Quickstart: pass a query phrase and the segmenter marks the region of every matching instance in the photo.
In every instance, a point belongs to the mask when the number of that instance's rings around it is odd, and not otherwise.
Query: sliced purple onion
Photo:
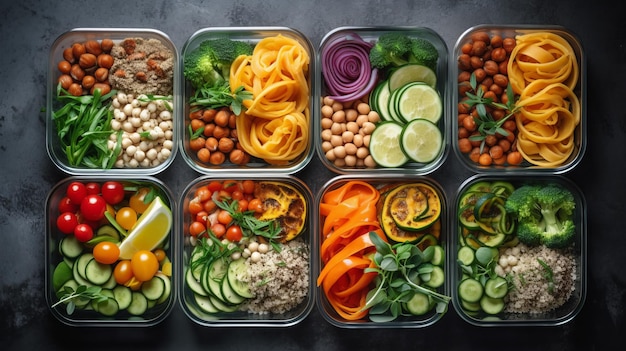
[[[378,69],[372,69],[369,59],[369,52],[373,44],[363,40],[357,33],[349,33],[349,34],[335,38],[326,45],[322,52],[322,73],[324,77],[327,92],[329,97],[337,101],[342,102],[355,100],[364,96],[370,92],[376,84],[378,77]]]

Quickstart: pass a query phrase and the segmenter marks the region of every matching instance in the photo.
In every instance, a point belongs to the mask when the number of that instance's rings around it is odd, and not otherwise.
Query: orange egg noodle
[[[548,32],[536,32],[516,36],[516,45],[512,52],[507,66],[509,81],[514,92],[520,96],[516,104],[518,111],[515,116],[518,133],[517,148],[527,162],[537,166],[552,167],[564,164],[572,154],[576,146],[574,133],[580,122],[581,110],[578,97],[574,92],[580,73],[576,56],[570,44],[561,36]]]
[[[254,157],[260,158],[271,164],[285,164],[304,153],[308,146],[310,135],[309,127],[310,115],[309,105],[310,87],[308,77],[310,58],[304,47],[297,40],[280,35],[264,38],[256,44],[252,55],[242,55],[235,59],[230,69],[230,84],[232,92],[241,86],[253,95],[253,99],[242,102],[246,109],[236,119],[236,124],[238,139],[244,150]]]

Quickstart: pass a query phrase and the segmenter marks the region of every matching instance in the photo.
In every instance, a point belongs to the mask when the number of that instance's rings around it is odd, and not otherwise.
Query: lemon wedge
[[[140,250],[152,250],[158,247],[169,235],[172,224],[172,214],[170,209],[163,201],[160,197],[155,197],[148,207],[140,217],[133,227],[129,231],[128,236],[119,244],[120,250],[120,259],[131,259],[134,253]]]

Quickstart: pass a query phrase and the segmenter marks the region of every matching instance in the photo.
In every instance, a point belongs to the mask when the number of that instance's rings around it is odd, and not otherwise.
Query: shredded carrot
[[[376,232],[383,240],[387,240],[380,227],[377,217],[376,207],[380,196],[380,191],[365,181],[351,180],[335,189],[326,192],[320,202],[320,213],[323,218],[322,233],[323,237],[320,249],[320,255],[323,265],[317,280],[317,285],[322,287],[328,301],[338,315],[347,320],[358,320],[368,316],[365,307],[366,296],[371,282],[375,277],[376,273],[364,273],[365,268],[376,266],[369,256],[376,250],[369,236],[370,231]]]

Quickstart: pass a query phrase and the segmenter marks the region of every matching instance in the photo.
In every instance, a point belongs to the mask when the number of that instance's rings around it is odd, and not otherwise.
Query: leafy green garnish
[[[281,231],[279,224],[275,221],[266,221],[256,218],[253,211],[248,210],[243,212],[239,211],[238,201],[234,200],[225,199],[215,201],[216,205],[221,209],[226,211],[231,215],[233,222],[241,227],[243,235],[248,237],[254,235],[263,237],[267,239],[270,245],[278,252],[280,252],[281,248],[277,240]]]
[[[97,303],[106,301],[109,297],[105,295],[101,294],[102,288],[98,286],[90,286],[80,285],[75,290],[69,286],[64,286],[62,290],[57,293],[57,296],[59,296],[60,300],[53,304],[50,308],[54,308],[58,305],[67,302],[66,309],[67,314],[70,315],[75,311],[76,305],[75,301],[80,300],[95,300]]]
[[[110,136],[114,132],[111,127],[112,113],[109,108],[110,98],[117,92],[113,90],[103,96],[97,88],[92,95],[74,96],[70,94],[58,84],[57,89],[57,100],[63,103],[63,107],[53,112],[52,117],[55,124],[61,148],[65,152],[68,162],[72,166],[84,166],[90,168],[111,169],[121,151],[121,143],[122,131],[117,132],[117,145],[115,149],[109,149],[107,143]]]
[[[482,152],[485,145],[485,140],[488,135],[492,135],[499,134],[503,136],[508,136],[509,132],[505,129],[501,127],[508,119],[516,113],[518,108],[515,104],[515,95],[509,82],[506,90],[507,100],[506,104],[496,102],[491,98],[484,97],[484,90],[478,86],[475,75],[473,72],[470,77],[470,85],[472,90],[465,93],[467,99],[462,102],[470,107],[475,106],[478,117],[473,117],[477,127],[478,135],[469,136],[469,141],[481,141],[480,151]],[[493,118],[492,114],[487,111],[487,107],[495,108],[504,110],[508,113],[497,121]]]
[[[409,243],[400,243],[392,245],[384,241],[374,232],[370,232],[369,235],[376,248],[376,252],[373,257],[376,267],[366,268],[365,273],[374,272],[378,274],[375,280],[376,286],[368,292],[364,309],[369,309],[369,318],[375,322],[387,322],[395,320],[402,315],[407,315],[403,311],[403,304],[407,302],[418,292],[426,294],[436,302],[436,312],[443,315],[446,311],[451,298],[428,288],[421,286],[419,282],[428,282],[434,266],[430,262],[434,254],[433,246],[427,248],[422,252],[416,245]]]
[[[211,86],[204,86],[196,89],[193,96],[189,100],[192,111],[200,109],[214,109],[222,107],[229,107],[234,114],[239,115],[245,107],[243,105],[243,101],[252,99],[253,94],[245,90],[243,86],[239,86],[235,91],[231,93],[229,81],[225,81]]]
[[[194,260],[191,261],[190,269],[194,270],[199,266],[207,266],[217,260],[226,257],[230,257],[234,252],[242,250],[236,245],[223,244],[220,239],[219,239],[209,230],[207,235],[201,234],[202,236],[199,240],[196,249],[203,253],[198,257],[194,256]]]
[[[548,281],[548,291],[551,295],[554,291],[554,286],[555,288],[554,279],[554,275],[553,271],[549,265],[544,261],[541,259],[537,258],[538,263],[542,266],[543,270],[543,274],[544,278]]]

